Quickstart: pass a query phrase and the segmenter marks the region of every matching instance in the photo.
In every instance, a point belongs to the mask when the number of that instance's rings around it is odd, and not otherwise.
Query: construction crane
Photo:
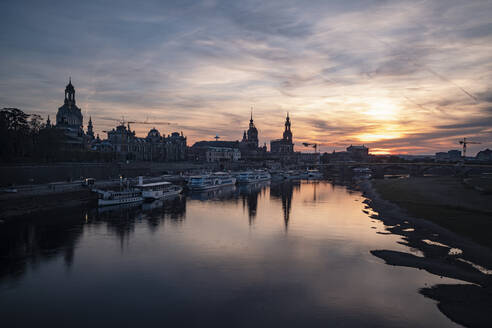
[[[463,145],[463,158],[466,158],[466,153],[467,145],[470,144],[481,144],[480,142],[468,141],[466,137],[461,140],[460,139],[459,144]]]
[[[100,119],[107,120],[116,121],[120,123],[120,125],[135,124],[143,124],[162,125],[171,125],[176,123],[172,123],[163,121],[150,121],[147,119],[144,121],[128,121],[123,117],[120,119],[116,119],[103,117],[103,118]]]
[[[306,147],[310,147],[310,146],[314,148],[316,154],[318,145],[315,143],[309,143],[303,142],[305,143],[301,143]]]

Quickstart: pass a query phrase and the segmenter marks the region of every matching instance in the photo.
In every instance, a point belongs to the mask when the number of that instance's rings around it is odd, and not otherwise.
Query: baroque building
[[[281,139],[272,140],[270,144],[271,148],[270,149],[272,153],[282,153],[280,154],[293,153],[294,151],[293,137],[292,135],[290,118],[288,112],[287,115],[285,123],[285,128],[283,134],[283,138]]]
[[[86,148],[88,144],[88,139],[83,130],[83,116],[80,108],[76,106],[75,89],[71,82],[71,77],[65,90],[64,104],[58,108],[55,128],[63,130],[66,139],[63,142],[64,148],[68,150],[81,150]],[[47,127],[52,127],[48,117]],[[90,122],[90,123],[92,127],[92,122]]]
[[[242,146],[250,149],[253,150],[258,148],[259,141],[258,140],[258,132],[257,128],[256,128],[253,120],[252,111],[251,112],[251,113],[249,125],[249,129],[243,133],[243,138],[241,142]]]
[[[153,128],[150,130],[145,138],[137,137],[135,131],[131,131],[129,122],[126,126],[123,122],[119,125],[106,133],[109,137],[105,140],[96,139],[93,143],[93,149],[99,151],[113,153],[115,158],[121,160],[159,161],[161,162],[168,161],[182,161],[186,159],[187,150],[186,139],[182,133],[174,132],[166,137],[161,135],[157,129]]]
[[[76,106],[75,93],[75,89],[71,82],[71,79],[69,79],[69,84],[66,86],[64,103],[58,110],[56,117],[56,123],[57,127],[64,127],[69,128],[75,130],[81,130],[83,125],[83,116],[80,108]]]
[[[68,84],[65,89],[65,96],[63,105],[58,110],[56,117],[56,124],[52,125],[48,115],[46,125],[47,128],[52,128],[61,129],[64,135],[63,146],[64,150],[90,150],[105,153],[111,153],[113,159],[124,160],[165,161],[182,161],[187,159],[187,151],[186,138],[182,133],[174,132],[167,136],[161,135],[159,131],[154,128],[150,130],[145,138],[137,137],[135,131],[131,129],[130,124],[125,125],[125,122],[121,122],[117,127],[107,132],[107,139],[101,140],[98,134],[95,138],[93,122],[91,116],[89,119],[86,132],[83,129],[83,116],[80,108],[76,105],[75,90],[70,78]]]
[[[248,130],[243,132],[243,137],[239,145],[241,154],[241,159],[248,160],[260,160],[264,158],[267,149],[265,145],[260,147],[259,144],[258,131],[254,123],[253,119],[252,110],[251,113]]]

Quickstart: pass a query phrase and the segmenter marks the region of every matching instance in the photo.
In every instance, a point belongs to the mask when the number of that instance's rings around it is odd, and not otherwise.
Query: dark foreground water
[[[438,310],[435,302],[418,293],[418,289],[438,283],[453,282],[416,269],[390,266],[370,254],[370,250],[383,249],[417,252],[399,244],[399,236],[380,234],[385,226],[364,213],[363,197],[359,193],[323,182],[303,182],[298,184],[262,185],[225,189],[203,194],[192,194],[171,200],[122,208],[81,208],[34,216],[23,220],[0,225],[0,321],[2,327],[35,327],[46,326],[81,327],[109,326],[132,327],[187,327],[191,326],[260,327],[450,327],[455,325]]]

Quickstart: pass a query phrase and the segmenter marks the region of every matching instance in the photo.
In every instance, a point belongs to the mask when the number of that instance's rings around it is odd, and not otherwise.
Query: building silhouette
[[[56,123],[57,127],[63,128],[69,128],[75,130],[81,130],[83,125],[83,116],[80,108],[76,106],[75,89],[71,82],[71,77],[68,84],[65,89],[65,94],[64,103],[58,110],[56,117]]]
[[[64,103],[60,108],[59,106],[56,116],[56,128],[63,130],[64,135],[63,146],[66,149],[72,150],[77,149],[81,150],[86,148],[89,140],[83,130],[83,116],[80,109],[76,104],[75,89],[71,82],[71,77],[65,89]],[[51,128],[51,122],[48,116],[48,120],[46,126]],[[91,126],[92,131],[92,122],[90,122]]]
[[[285,128],[283,134],[283,138],[281,139],[272,140],[270,144],[271,148],[270,149],[272,153],[288,154],[294,152],[293,136],[292,135],[290,118],[288,112],[286,117],[285,124]]]
[[[478,152],[476,156],[476,159],[480,161],[492,162],[492,150],[488,149],[483,150]]]
[[[254,124],[252,110],[251,113],[249,125],[249,129],[243,133],[243,138],[241,142],[241,146],[244,148],[249,148],[247,149],[253,150],[257,149],[259,144],[258,135],[258,131]]]
[[[158,162],[171,161],[182,161],[186,160],[187,152],[186,138],[182,133],[174,132],[167,136],[161,134],[155,127],[150,130],[145,138],[137,137],[135,131],[131,130],[130,123],[125,124],[122,121],[117,127],[107,132],[108,136],[106,140],[101,140],[97,137],[92,143],[92,149],[97,151],[113,153],[115,158],[121,160],[160,161]]]

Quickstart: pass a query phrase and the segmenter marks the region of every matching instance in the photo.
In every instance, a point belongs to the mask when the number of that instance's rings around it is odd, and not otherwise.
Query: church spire
[[[65,103],[69,105],[75,105],[75,90],[71,82],[71,77],[69,77],[69,83],[66,87],[65,92]]]
[[[93,126],[92,121],[91,116],[90,116],[87,128],[87,135],[91,137],[93,140],[94,138]]]
[[[292,142],[291,122],[290,121],[289,113],[287,111],[287,114],[285,122],[285,129],[283,135],[283,139],[289,142]]]

